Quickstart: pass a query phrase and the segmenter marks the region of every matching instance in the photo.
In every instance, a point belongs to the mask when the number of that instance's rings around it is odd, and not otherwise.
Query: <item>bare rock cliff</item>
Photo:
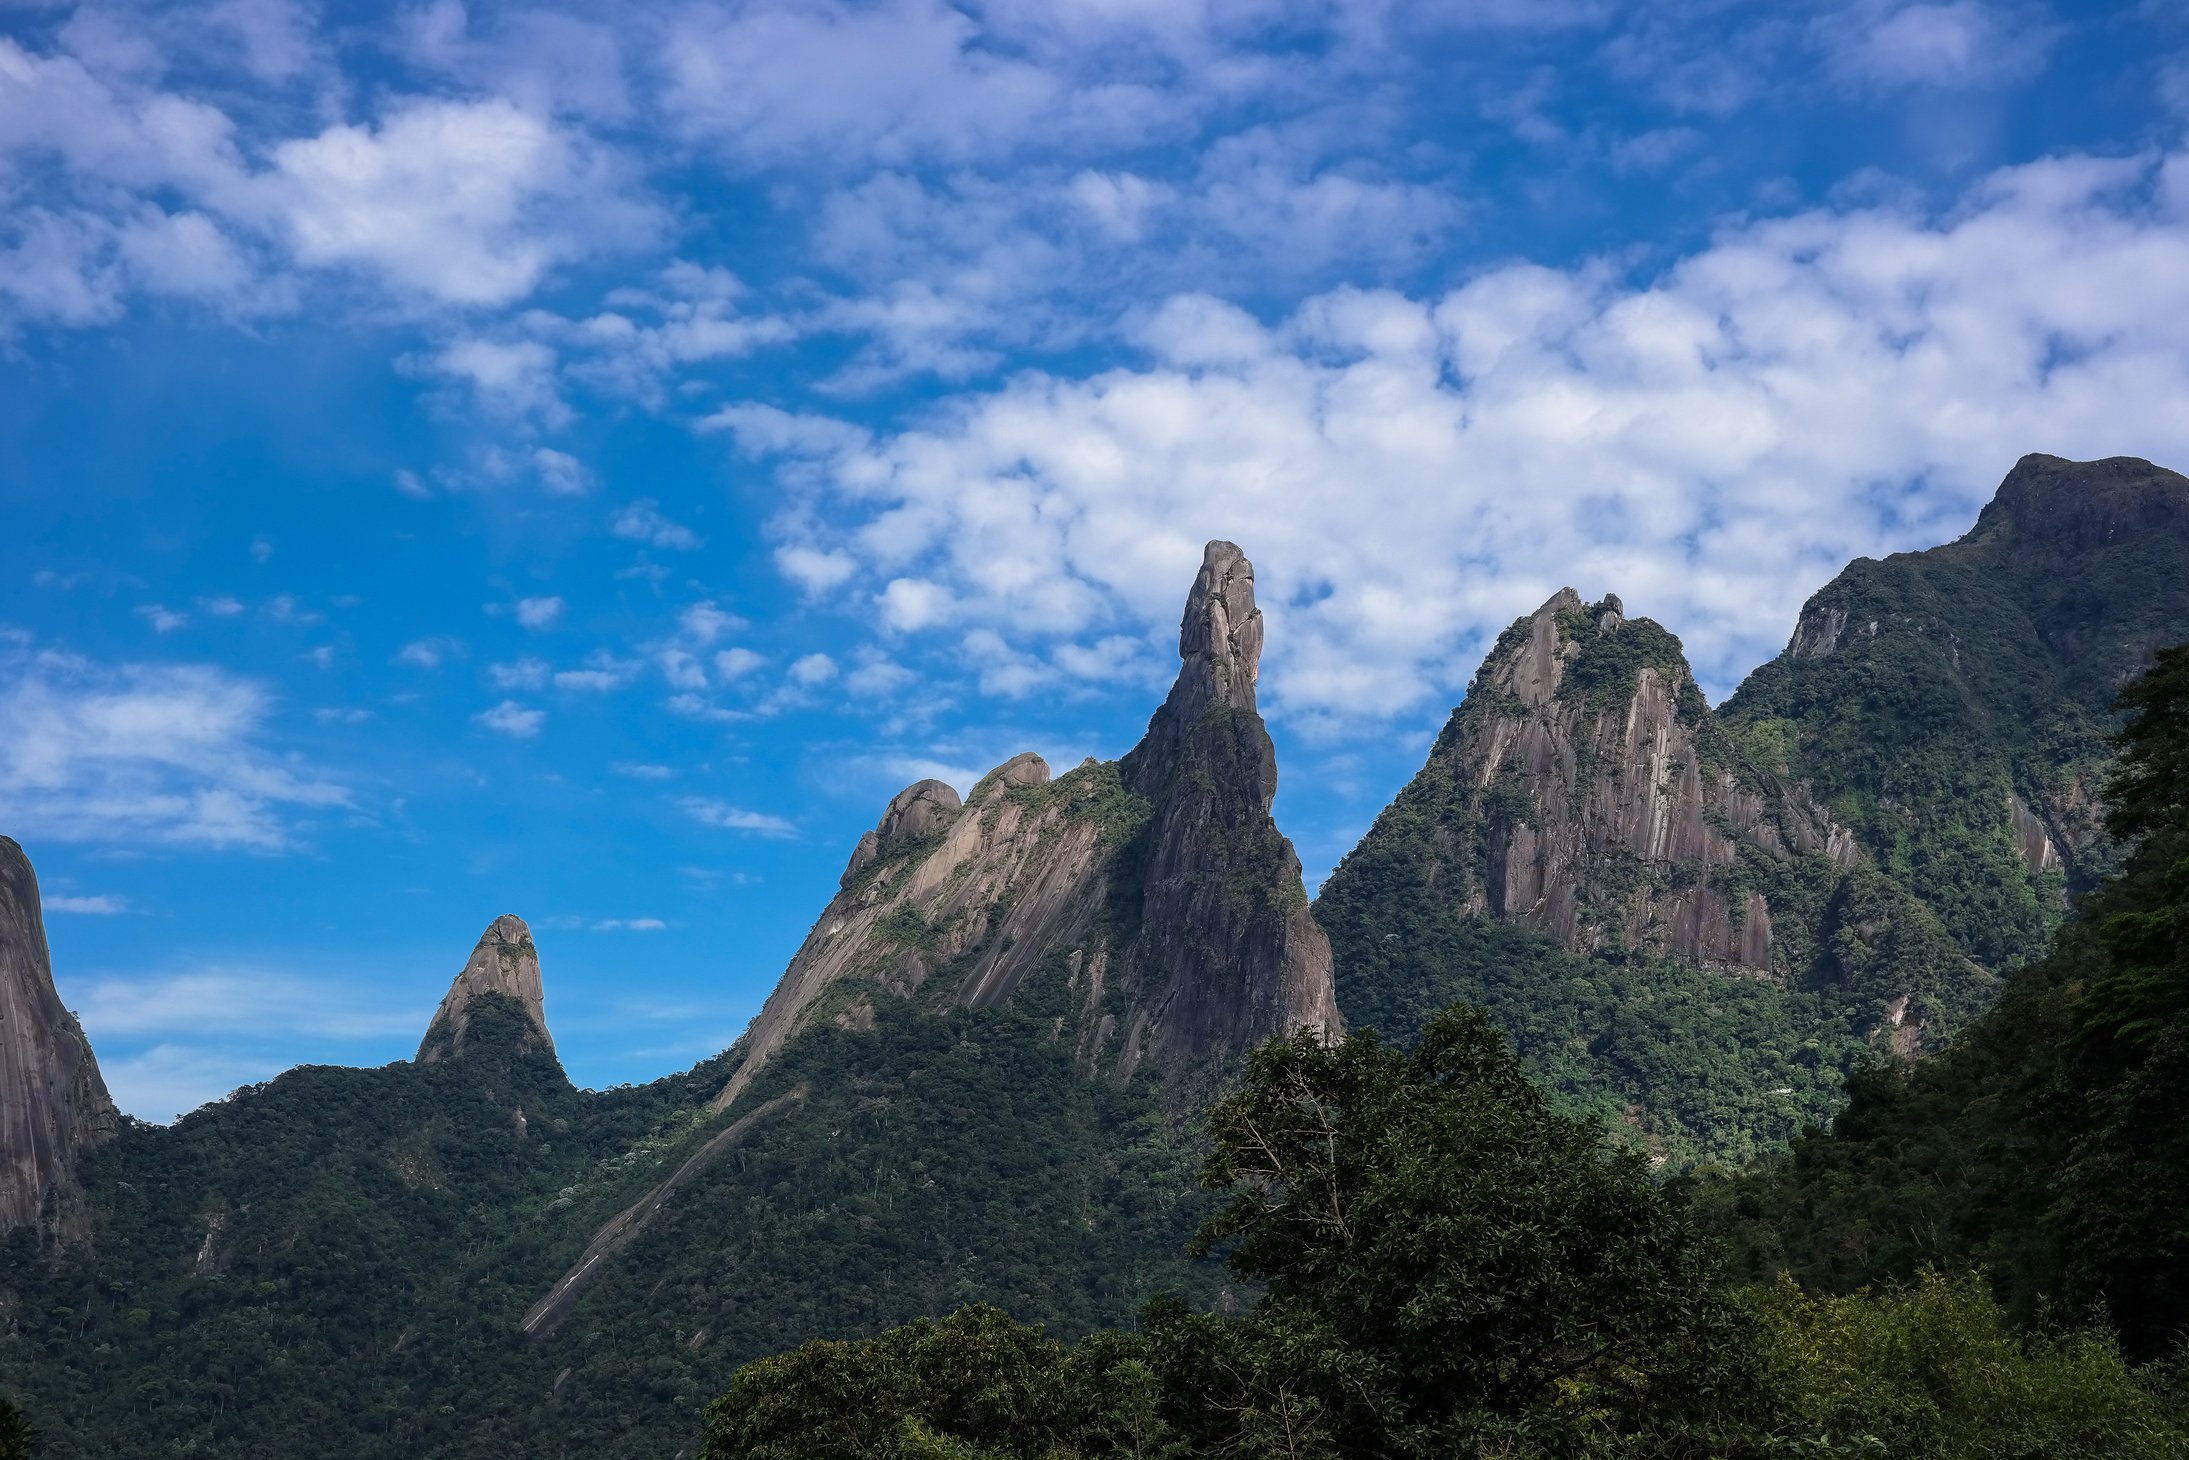
[[[74,1169],[80,1154],[114,1135],[120,1120],[80,1025],[62,1004],[53,985],[36,876],[26,855],[14,840],[0,836],[0,1231],[44,1220],[49,1216],[63,1240],[81,1236],[84,1227]]]
[[[461,1056],[466,1050],[474,1011],[481,998],[498,994],[514,1001],[528,1018],[532,1031],[526,1036],[551,1053],[554,1045],[545,1019],[543,986],[536,948],[526,923],[515,915],[502,915],[489,925],[437,1010],[416,1056],[417,1063],[428,1064]]]
[[[841,886],[739,1046],[742,1060],[714,1103],[726,1109],[798,1030],[825,1018],[851,1029],[870,1028],[883,1001],[904,998],[979,1009],[1009,999],[1031,979],[1056,980],[1066,991],[1055,1037],[1070,1038],[1084,1072],[1129,1080],[1144,1069],[1187,1080],[1226,1066],[1254,1044],[1305,1024],[1337,1030],[1329,945],[1308,914],[1297,858],[1269,816],[1277,778],[1273,752],[1253,699],[1263,629],[1250,564],[1233,544],[1210,543],[1183,616],[1180,676],[1140,745],[1120,762],[1087,762],[1060,777],[1031,752],[996,767],[963,800],[945,783],[924,780],[899,793],[851,856]]]
[[[1213,1050],[1232,1054],[1305,1025],[1338,1031],[1329,941],[1310,916],[1297,856],[1270,816],[1278,781],[1274,750],[1255,701],[1264,619],[1256,603],[1252,565],[1235,545],[1212,541],[1185,608],[1180,637],[1181,673],[1143,740],[1120,764],[1124,787],[1154,808],[1142,871],[1141,925],[1131,967],[1135,1006],[1120,1058],[1127,1073],[1144,1057],[1178,1068]]]
[[[1614,596],[1592,607],[1566,588],[1503,636],[1438,746],[1480,819],[1479,860],[1466,873],[1475,909],[1537,927],[1574,952],[1637,949],[1729,971],[1783,975],[1768,895],[1739,874],[1743,848],[1775,861],[1817,853],[1843,868],[1859,858],[1852,839],[1803,794],[1746,766],[1713,720],[1673,637],[1648,620],[1628,621]]]

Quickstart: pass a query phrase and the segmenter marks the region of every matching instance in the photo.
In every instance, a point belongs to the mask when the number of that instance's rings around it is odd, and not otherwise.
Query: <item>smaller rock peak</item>
[[[1555,619],[1561,614],[1583,610],[1586,606],[1578,591],[1569,586],[1560,589],[1540,606],[1531,617],[1537,619]]]
[[[416,1057],[417,1063],[433,1063],[463,1055],[467,1046],[473,1014],[480,1001],[488,995],[500,995],[515,1001],[527,1017],[540,1043],[552,1054],[553,1044],[544,1013],[544,991],[536,947],[525,921],[507,913],[495,919],[485,930],[436,1012]]]
[[[876,827],[862,835],[839,882],[847,890],[857,878],[880,858],[884,846],[892,842],[917,839],[941,830],[949,824],[963,804],[954,788],[940,780],[924,779],[906,788],[893,797]],[[990,775],[995,776],[1017,764],[1016,759]],[[1041,767],[1046,779],[1046,764]]]
[[[1000,765],[983,777],[971,793],[966,804],[978,804],[997,794],[1019,787],[1043,784],[1051,779],[1051,770],[1044,758],[1033,752],[1023,752]]]
[[[953,787],[939,780],[927,779],[915,783],[897,794],[892,800],[876,830],[877,838],[883,842],[924,837],[946,826],[962,806],[961,798]]]
[[[1201,707],[1220,702],[1251,711],[1264,637],[1263,616],[1255,601],[1254,567],[1237,545],[1216,539],[1205,546],[1203,564],[1188,597],[1181,624],[1179,651],[1184,664],[1179,683]]]

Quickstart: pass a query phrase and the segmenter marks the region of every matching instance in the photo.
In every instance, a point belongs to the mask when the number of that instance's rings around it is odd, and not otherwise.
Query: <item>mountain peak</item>
[[[67,1199],[75,1194],[75,1163],[79,1153],[113,1136],[120,1120],[79,1023],[62,1004],[53,984],[36,875],[27,856],[14,840],[0,835],[0,1230],[42,1220],[50,1194],[63,1198],[57,1217],[62,1236],[75,1235],[82,1216]]]
[[[514,1000],[527,1018],[540,1043],[552,1055],[554,1047],[544,1014],[544,991],[536,947],[523,919],[506,913],[490,923],[438,1008],[416,1057],[417,1063],[430,1064],[465,1054],[473,1014],[480,1001],[491,994]]]
[[[1202,566],[1187,596],[1179,636],[1180,671],[1165,702],[1152,719],[1145,738],[1123,761],[1125,783],[1138,794],[1149,793],[1149,767],[1159,767],[1177,754],[1183,740],[1211,707],[1221,707],[1259,719],[1255,691],[1264,636],[1264,618],[1256,603],[1253,565],[1237,545],[1221,539],[1206,544]],[[1274,796],[1275,768],[1273,753],[1257,777]]]
[[[1997,543],[2018,557],[2040,557],[2049,562],[2121,540],[2127,534],[2158,531],[2189,532],[2189,478],[2134,456],[2078,461],[2043,454],[2029,454],[2017,461],[1963,543]]]

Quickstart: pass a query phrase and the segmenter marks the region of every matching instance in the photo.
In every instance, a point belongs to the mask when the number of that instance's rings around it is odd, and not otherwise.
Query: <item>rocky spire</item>
[[[1125,787],[1153,805],[1141,881],[1144,890],[1140,934],[1134,950],[1135,1018],[1126,1035],[1120,1066],[1128,1074],[1145,1057],[1174,1070],[1226,1060],[1269,1038],[1312,1024],[1334,1035],[1339,1030],[1329,943],[1308,912],[1299,859],[1270,816],[1278,779],[1274,750],[1256,706],[1255,688],[1264,632],[1251,563],[1234,543],[1213,540],[1186,603],[1180,634],[1181,672],[1143,740],[1120,765]]]
[[[418,1063],[433,1063],[465,1054],[474,1008],[487,995],[502,995],[514,1001],[527,1017],[540,1045],[553,1054],[553,1044],[544,1015],[544,993],[536,948],[526,923],[514,915],[502,915],[488,927],[440,1005],[416,1056]]]
[[[120,1120],[79,1023],[63,1006],[53,985],[36,875],[18,843],[0,836],[0,1231],[42,1219],[50,1197],[60,1198],[54,1215],[62,1236],[79,1235],[83,1216],[76,1203],[75,1165],[79,1154],[113,1136]]]

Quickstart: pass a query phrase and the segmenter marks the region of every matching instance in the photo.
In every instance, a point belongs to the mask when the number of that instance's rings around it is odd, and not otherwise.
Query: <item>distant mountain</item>
[[[83,1165],[90,1243],[52,1261],[22,1241],[0,1252],[0,1360],[59,1457],[195,1449],[243,1456],[669,1456],[698,1433],[698,1412],[739,1362],[824,1334],[857,1335],[984,1298],[1070,1333],[1125,1323],[1157,1291],[1219,1302],[1222,1277],[1183,1255],[1200,1216],[1198,1108],[1256,1042],[1305,1024],[1336,1028],[1328,943],[1308,914],[1297,858],[1270,818],[1276,763],[1253,697],[1262,634],[1251,565],[1233,545],[1212,543],[1187,600],[1178,681],[1132,754],[1052,778],[1038,756],[1016,756],[960,798],[937,781],[900,792],[852,856],[840,888],[746,1037],[694,1071],[633,1090],[577,1092],[554,1057],[537,946],[517,917],[490,925],[435,1014],[415,1061],[378,1070],[298,1069],[161,1128],[131,1123]]]
[[[2000,972],[2037,952],[2064,915],[2069,883],[2096,875],[2111,854],[2094,816],[2112,693],[2164,642],[2189,636],[2189,480],[2135,460],[2074,463],[2033,456],[2018,464],[1968,537],[1945,547],[1854,564],[1807,604],[1789,647],[1713,713],[1695,686],[1675,637],[1608,598],[1591,607],[1567,589],[1500,637],[1420,772],[1324,885],[1314,911],[1334,942],[1340,1005],[1350,1020],[1407,1040],[1433,1010],[1459,998],[1489,1006],[1555,1094],[1623,1125],[1672,1165],[1763,1154],[1835,1109],[1844,1074],[1874,1054],[1934,1048],[1996,998]]]

